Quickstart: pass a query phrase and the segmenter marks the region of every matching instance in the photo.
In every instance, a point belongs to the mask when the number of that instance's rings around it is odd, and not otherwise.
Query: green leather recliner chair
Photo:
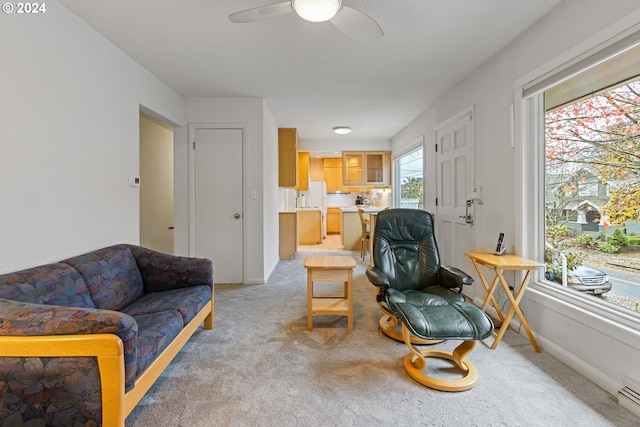
[[[377,303],[384,313],[379,322],[381,330],[389,337],[405,342],[411,352],[404,357],[405,370],[415,381],[432,388],[444,391],[464,391],[474,386],[478,378],[477,369],[465,358],[476,346],[478,340],[486,338],[492,334],[494,327],[490,318],[478,308],[466,300],[462,292],[463,286],[473,284],[473,279],[459,269],[441,265],[434,232],[433,219],[430,213],[415,209],[391,209],[379,213],[373,233],[373,266],[367,270],[366,275],[370,282],[378,287]],[[450,379],[435,378],[425,371],[427,357],[446,359],[455,363],[462,372],[462,378]],[[415,344],[433,344],[444,340],[464,340],[451,352],[435,349],[416,349]]]
[[[457,268],[441,265],[434,232],[433,219],[430,213],[416,209],[393,209],[379,212],[373,234],[373,256],[374,265],[366,271],[367,279],[378,288],[377,303],[384,314],[379,321],[380,327],[384,334],[399,341],[403,341],[394,304],[408,302],[417,305],[438,305],[466,301],[462,291],[463,286],[473,284],[473,278]],[[425,343],[423,340],[413,337],[414,343]]]

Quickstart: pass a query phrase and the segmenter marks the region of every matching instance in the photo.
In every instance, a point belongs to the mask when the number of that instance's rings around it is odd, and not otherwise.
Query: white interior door
[[[195,128],[192,148],[194,155],[194,214],[192,231],[194,255],[211,259],[215,268],[215,283],[243,283],[243,197],[242,172],[243,130],[224,128]]]
[[[140,245],[147,248],[170,254],[174,253],[174,172],[173,143],[174,135],[172,127],[150,116],[140,113]]]
[[[442,264],[454,266],[463,269],[468,265],[468,259],[464,254],[473,248],[473,232],[472,228],[473,214],[472,188],[473,184],[473,140],[473,118],[472,111],[468,110],[439,127],[436,131],[437,153],[437,192],[438,204],[436,216],[436,224],[437,240]]]

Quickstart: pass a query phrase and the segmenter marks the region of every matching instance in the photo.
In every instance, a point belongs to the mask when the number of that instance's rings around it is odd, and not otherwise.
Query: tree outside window
[[[423,172],[423,155],[422,148],[400,157],[398,163],[399,167],[400,189],[400,207],[421,209],[424,207]]]
[[[604,270],[612,277],[613,288],[602,297],[622,307],[639,311],[640,298],[631,291],[626,292],[622,285],[616,287],[614,276],[618,272],[625,277],[640,278],[640,81],[636,80],[546,112],[545,123],[545,208],[547,251],[547,271],[558,271],[558,256],[569,256],[573,261],[570,266],[575,272],[582,263]]]

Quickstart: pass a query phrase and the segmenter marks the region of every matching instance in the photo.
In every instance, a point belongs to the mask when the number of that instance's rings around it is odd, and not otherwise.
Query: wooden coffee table
[[[356,265],[355,259],[350,256],[307,256],[304,261],[304,265],[307,270],[307,330],[313,331],[313,316],[320,315],[340,315],[347,316],[348,320],[348,331],[353,331],[353,289],[352,282],[353,270]],[[344,291],[343,295],[337,296],[314,296],[314,282],[344,282]]]

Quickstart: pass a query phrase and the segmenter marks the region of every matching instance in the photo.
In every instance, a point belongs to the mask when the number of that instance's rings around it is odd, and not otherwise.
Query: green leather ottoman
[[[477,341],[489,337],[494,330],[494,326],[491,320],[485,313],[467,301],[440,305],[417,305],[409,303],[400,303],[396,304],[398,316],[402,323],[402,336],[411,353],[404,357],[405,370],[416,381],[428,387],[444,391],[460,391],[467,390],[473,387],[477,381],[478,375],[476,368],[464,358],[475,348]],[[446,359],[454,362],[464,374],[463,378],[452,380],[438,379],[424,373],[427,357]],[[435,349],[417,349],[411,341],[411,335],[427,340],[462,340],[464,341],[451,352]]]

